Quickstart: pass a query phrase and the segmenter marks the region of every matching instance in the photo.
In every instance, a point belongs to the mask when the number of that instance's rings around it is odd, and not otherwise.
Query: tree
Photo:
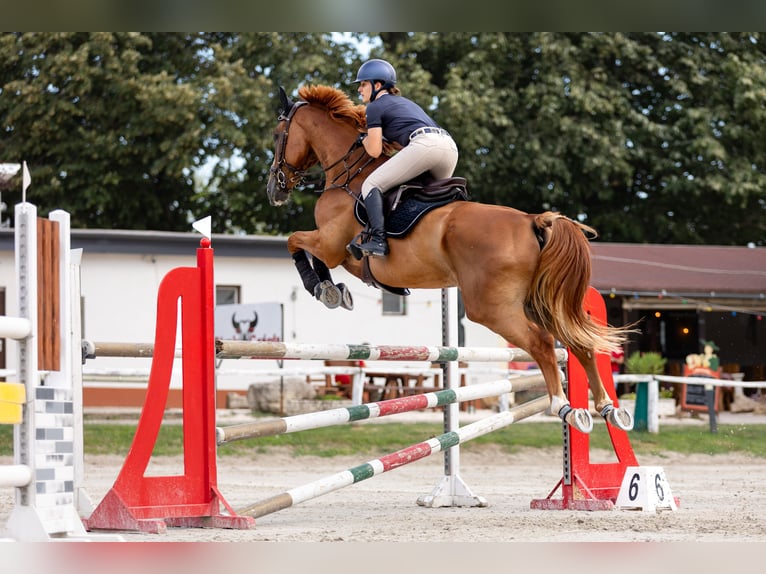
[[[42,210],[61,208],[71,212],[74,227],[188,230],[190,220],[210,214],[214,216],[216,230],[273,231],[282,220],[264,212],[261,200],[271,154],[271,129],[275,122],[274,79],[296,79],[290,70],[307,63],[314,68],[303,68],[301,81],[311,77],[307,70],[326,68],[325,61],[341,59],[342,49],[331,46],[323,35],[271,34],[6,33],[0,36],[0,115],[6,119],[0,146],[2,161],[28,161],[33,180],[29,195]],[[210,181],[199,179],[199,170],[214,157]],[[277,66],[273,62],[293,62]]]
[[[425,107],[455,138],[462,152],[456,174],[466,176],[474,200],[511,206],[530,212],[553,209],[594,226],[605,241],[766,245],[766,204],[764,162],[766,155],[766,49],[759,33],[406,33],[354,34],[357,40],[372,40],[371,57],[385,57],[395,65],[403,93]],[[277,86],[293,94],[306,82],[335,85],[355,97],[354,75],[361,61],[358,45],[329,34],[306,33],[66,34],[2,34],[0,38],[0,112],[6,120],[0,146],[0,161],[28,161],[34,178],[30,196],[44,209],[69,209],[75,226],[165,229],[188,229],[189,220],[212,214],[216,232],[281,233],[313,227],[313,207],[321,181],[293,194],[291,205],[276,209],[269,206],[264,191],[273,154]]]
[[[557,33],[511,34],[500,33],[382,34],[386,54],[393,54],[415,81],[404,83],[421,105],[438,96],[438,120],[455,135],[462,152],[458,172],[467,176],[474,199],[513,206],[526,211],[559,210],[598,228],[602,240],[729,244],[764,243],[766,201],[764,197],[764,98],[766,91],[764,47],[759,34]]]

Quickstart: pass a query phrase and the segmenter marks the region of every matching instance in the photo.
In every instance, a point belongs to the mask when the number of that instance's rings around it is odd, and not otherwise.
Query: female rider
[[[419,105],[402,96],[396,84],[396,72],[391,64],[382,59],[373,59],[366,62],[359,68],[355,82],[359,82],[358,92],[366,105],[367,134],[360,136],[366,152],[372,157],[377,158],[382,154],[384,140],[401,144],[401,149],[369,175],[363,183],[361,193],[368,216],[368,240],[356,246],[365,255],[385,257],[389,251],[384,225],[383,206],[383,193],[425,172],[430,172],[434,179],[451,178],[458,161],[458,150],[454,141],[447,131],[440,128],[436,123]]]

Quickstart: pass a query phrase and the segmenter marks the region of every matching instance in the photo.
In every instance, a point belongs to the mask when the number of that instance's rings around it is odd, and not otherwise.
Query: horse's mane
[[[303,85],[298,92],[300,98],[310,104],[314,104],[326,108],[330,116],[337,121],[349,121],[358,129],[363,131],[366,127],[366,120],[364,105],[354,104],[345,93],[338,89],[324,85]]]

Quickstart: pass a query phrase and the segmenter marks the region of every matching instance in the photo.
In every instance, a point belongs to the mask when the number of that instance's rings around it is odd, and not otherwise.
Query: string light
[[[638,300],[642,297],[650,298],[654,297],[660,300],[677,300],[680,305],[686,305],[693,304],[698,306],[699,310],[706,312],[729,312],[734,318],[739,314],[756,316],[757,320],[762,320],[763,314],[763,310],[754,310],[743,307],[738,307],[710,302],[708,299],[704,301],[686,296],[669,293],[664,288],[660,291],[643,292],[627,291],[621,291],[613,287],[609,292],[609,297],[614,298],[618,295],[630,297],[634,300]],[[759,301],[765,300],[765,296],[761,294]],[[715,297],[716,293],[711,291],[710,296]]]

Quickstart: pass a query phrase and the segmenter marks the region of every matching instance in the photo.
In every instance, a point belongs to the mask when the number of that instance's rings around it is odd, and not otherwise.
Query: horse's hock
[[[311,384],[306,382],[305,377],[284,377],[284,382],[274,381],[251,384],[248,389],[247,398],[249,407],[252,411],[270,413],[281,414],[283,407],[285,415],[301,414],[317,410],[321,410],[343,406],[342,401],[332,400],[316,400],[317,394],[316,390]]]

